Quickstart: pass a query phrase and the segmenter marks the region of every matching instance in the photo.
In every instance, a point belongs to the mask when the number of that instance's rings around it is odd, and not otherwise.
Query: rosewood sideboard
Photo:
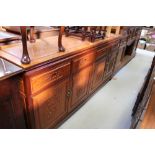
[[[23,117],[24,115],[25,126],[19,126],[22,128],[56,128],[67,118],[90,98],[93,93],[108,82],[119,69],[120,69],[134,57],[141,30],[141,27],[132,27],[134,33],[132,34],[124,36],[120,35],[114,35],[103,40],[99,40],[92,43],[86,40],[85,41],[72,37],[63,37],[63,44],[66,50],[65,52],[57,52],[57,44],[51,43],[57,40],[55,37],[50,37],[43,40],[39,40],[35,43],[31,44],[28,43],[28,48],[32,63],[25,65],[20,62],[22,47],[21,43],[14,44],[1,47],[0,56],[21,67],[24,72],[20,74],[20,78],[11,77],[17,79],[20,84],[20,88],[16,87],[14,84],[10,84],[16,89],[21,89],[18,97],[21,98],[20,103],[24,109]]]

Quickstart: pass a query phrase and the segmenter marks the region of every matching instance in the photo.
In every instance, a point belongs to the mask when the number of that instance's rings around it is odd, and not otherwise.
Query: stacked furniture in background
[[[137,97],[137,99],[135,103],[135,105],[133,109],[132,116],[132,121],[131,128],[155,128],[155,122],[154,124],[155,118],[155,114],[154,110],[155,100],[154,101],[155,97],[155,56],[154,56],[150,70],[149,70],[147,75],[145,79],[145,81]]]
[[[153,27],[149,28],[143,27],[143,28],[140,39],[138,44],[138,48],[143,49],[150,51],[155,51],[155,29]]]

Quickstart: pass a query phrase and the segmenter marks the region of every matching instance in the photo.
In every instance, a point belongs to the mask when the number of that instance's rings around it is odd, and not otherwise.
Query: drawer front
[[[45,71],[40,70],[41,73],[37,75],[31,77],[30,80],[31,89],[32,93],[34,93],[50,84],[57,82],[57,81],[62,79],[65,78],[70,75],[70,64],[69,62],[61,65],[59,65],[53,68],[49,68]]]
[[[100,59],[101,58],[107,54],[107,52],[111,51],[110,50],[110,47],[106,47],[108,48],[103,48],[98,50],[96,53],[96,60]]]
[[[73,73],[74,73],[89,65],[95,61],[95,52],[92,52],[88,54],[77,58],[73,59]]]

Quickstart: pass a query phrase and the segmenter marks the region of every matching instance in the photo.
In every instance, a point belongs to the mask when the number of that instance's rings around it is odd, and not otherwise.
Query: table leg
[[[30,59],[29,54],[27,48],[27,33],[26,26],[20,26],[21,34],[22,38],[22,42],[23,50],[21,62],[24,64],[29,64],[31,60]]]
[[[84,26],[82,32],[82,40],[84,41],[85,40],[88,27],[89,26]]]
[[[30,26],[30,42],[33,43],[36,41],[34,35],[34,26]]]
[[[65,49],[62,44],[62,36],[64,32],[65,27],[64,26],[60,26],[60,29],[58,39],[58,47],[60,52],[64,52],[65,50]]]

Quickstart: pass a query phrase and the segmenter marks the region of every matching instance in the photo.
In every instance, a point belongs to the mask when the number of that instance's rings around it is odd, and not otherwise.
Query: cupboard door
[[[124,46],[120,46],[119,49],[118,55],[116,61],[116,68],[118,68],[123,60],[126,48],[126,45],[122,45]]]
[[[5,100],[0,100],[0,128],[7,129],[16,128],[16,123],[14,111],[13,106],[12,108],[13,103],[13,99],[10,97],[9,97]]]
[[[76,73],[88,66],[90,66],[95,60],[95,52],[93,52],[89,51],[91,52],[87,54],[83,56],[84,55],[74,58],[72,64],[72,73]]]
[[[37,95],[33,97],[32,96],[32,101],[34,109],[35,123],[35,128],[48,128],[53,127],[54,124],[58,123],[58,122],[61,118],[67,114],[67,101],[68,99],[66,95],[68,90],[68,85],[69,79],[67,78],[50,87],[49,87]]]
[[[106,68],[105,72],[105,76],[103,77],[107,78],[111,76],[113,74],[115,65],[116,64],[116,60],[118,52],[118,48],[114,49],[112,49],[112,50],[109,54],[107,58]]]
[[[94,67],[93,76],[91,90],[93,90],[97,88],[101,83],[102,85],[104,73],[105,72],[106,60],[106,56],[104,56],[104,57],[96,62]]]
[[[71,110],[77,106],[78,106],[81,101],[87,97],[88,91],[89,82],[90,78],[90,75],[92,67],[93,66],[89,66],[87,67],[73,75],[72,82],[72,89],[71,100],[69,108]]]

